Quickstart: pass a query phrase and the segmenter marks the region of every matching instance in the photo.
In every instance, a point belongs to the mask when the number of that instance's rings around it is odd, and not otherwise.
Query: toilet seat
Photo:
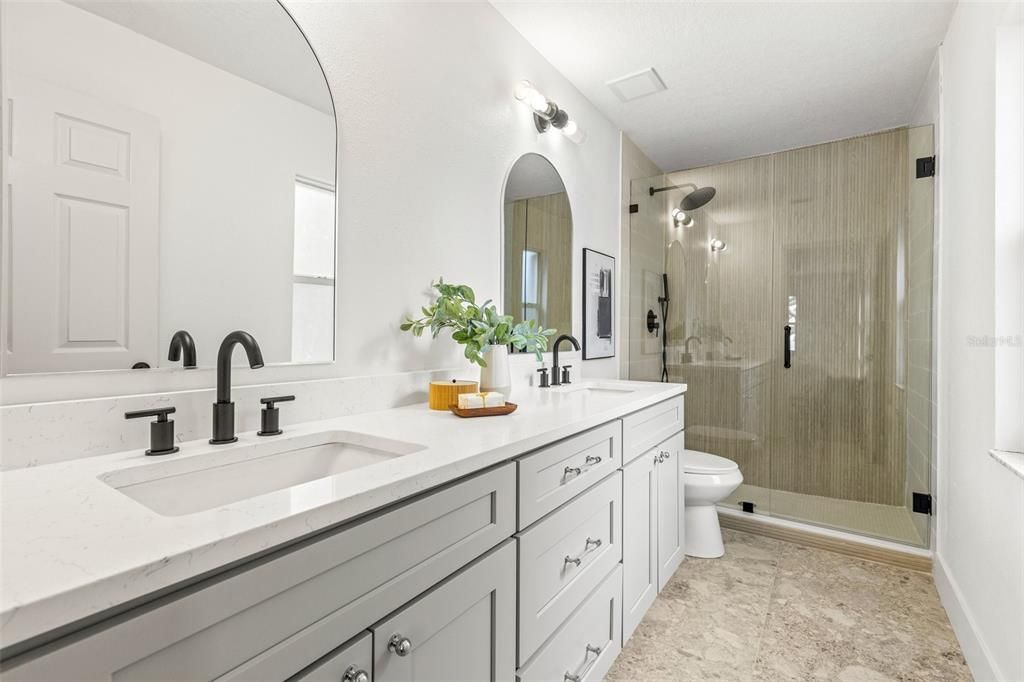
[[[684,473],[691,474],[715,474],[719,475],[738,470],[738,465],[733,461],[723,457],[700,451],[685,449],[682,456],[682,462]]]

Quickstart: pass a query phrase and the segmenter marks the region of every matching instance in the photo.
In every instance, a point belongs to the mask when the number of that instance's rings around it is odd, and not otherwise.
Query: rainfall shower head
[[[716,193],[715,188],[709,186],[696,189],[696,190],[684,197],[680,205],[683,211],[691,211],[701,208],[713,199]]]

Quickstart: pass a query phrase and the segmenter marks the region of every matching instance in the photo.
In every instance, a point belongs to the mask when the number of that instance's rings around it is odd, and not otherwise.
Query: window
[[[522,315],[524,320],[530,320],[539,321],[540,283],[540,275],[539,254],[536,250],[525,249],[522,254]]]
[[[335,193],[332,186],[303,178],[297,178],[295,182],[292,334],[292,362],[319,362],[332,361],[334,354],[335,234]]]

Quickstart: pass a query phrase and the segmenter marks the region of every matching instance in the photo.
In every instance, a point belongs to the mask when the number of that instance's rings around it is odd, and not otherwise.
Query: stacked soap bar
[[[458,396],[458,407],[461,409],[467,409],[491,407],[500,407],[505,405],[505,395],[497,392],[479,392],[477,393],[463,393]]]

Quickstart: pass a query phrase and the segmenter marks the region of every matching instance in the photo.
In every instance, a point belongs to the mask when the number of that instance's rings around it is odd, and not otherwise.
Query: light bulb
[[[687,216],[681,223],[684,228],[689,228],[693,226],[695,221],[691,216]]]
[[[723,252],[726,250],[727,246],[722,240],[718,239],[714,239],[710,241],[710,248],[712,252]]]
[[[529,105],[537,114],[543,115],[547,115],[549,111],[550,105],[548,101],[544,95],[536,91],[535,94],[530,98]]]
[[[578,125],[572,120],[570,120],[563,126],[562,130],[563,134],[570,138],[578,132]]]
[[[526,101],[534,95],[536,94],[536,90],[528,80],[520,80],[515,84],[513,92],[515,98],[519,101]]]

